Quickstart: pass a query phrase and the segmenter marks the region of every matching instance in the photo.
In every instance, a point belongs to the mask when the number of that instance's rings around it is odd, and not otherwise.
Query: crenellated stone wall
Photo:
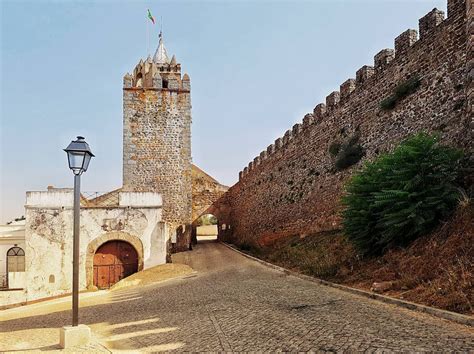
[[[301,124],[296,124],[249,163],[239,174],[239,180],[214,207],[223,208],[219,203],[226,203],[231,212],[227,214],[225,222],[232,226],[232,231],[224,236],[228,241],[267,244],[280,237],[340,228],[340,200],[345,182],[361,164],[383,152],[391,151],[400,141],[417,132],[439,132],[444,142],[466,149],[472,149],[470,130],[472,116],[472,5],[462,0],[448,0],[448,17],[444,20],[444,12],[434,9],[419,20],[419,32],[410,28],[395,39],[394,49],[383,49],[374,56],[374,65],[363,65],[354,76],[341,84],[340,89],[328,95],[324,103],[317,104],[312,113],[305,115]],[[361,162],[347,169],[339,171],[334,168],[334,158],[328,151],[330,144],[349,139],[357,134],[365,155]],[[420,85],[415,92],[399,101],[393,109],[386,110],[381,108],[381,101],[391,95],[398,85],[416,77],[420,79]],[[471,26],[467,26],[469,12]],[[470,58],[469,65],[467,70],[466,61]],[[466,28],[470,30],[469,41]]]

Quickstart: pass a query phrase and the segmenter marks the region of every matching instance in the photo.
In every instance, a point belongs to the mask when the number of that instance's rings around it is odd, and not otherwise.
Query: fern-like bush
[[[421,133],[406,140],[392,153],[380,156],[374,162],[366,164],[361,172],[353,176],[346,187],[347,192],[342,201],[345,207],[343,214],[343,225],[345,233],[362,254],[379,254],[394,246],[404,246],[429,231],[454,210],[459,196],[459,189],[456,183],[460,170],[462,154],[460,150],[440,145],[437,137]]]

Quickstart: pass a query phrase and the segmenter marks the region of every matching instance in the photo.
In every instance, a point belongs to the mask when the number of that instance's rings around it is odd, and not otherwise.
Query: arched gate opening
[[[196,232],[196,242],[204,242],[217,241],[218,233],[219,222],[216,216],[212,214],[204,214],[199,217],[195,222]]]
[[[137,250],[128,242],[120,240],[112,240],[102,244],[97,250],[94,255],[93,262],[93,284],[100,289],[107,289],[122,279],[138,271],[139,256]]]

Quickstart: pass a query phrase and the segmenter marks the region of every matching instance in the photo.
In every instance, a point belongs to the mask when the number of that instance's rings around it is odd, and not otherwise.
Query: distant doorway
[[[93,284],[100,289],[107,289],[122,279],[138,271],[138,254],[134,247],[129,242],[115,240],[113,241],[109,241],[101,245],[97,250],[94,256],[93,265]]]
[[[217,241],[218,231],[218,219],[212,214],[205,214],[198,218],[196,225],[196,234],[197,242],[208,242]]]

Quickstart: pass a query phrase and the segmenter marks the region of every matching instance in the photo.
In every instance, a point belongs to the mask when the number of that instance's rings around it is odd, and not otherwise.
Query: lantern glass
[[[68,147],[63,150],[67,153],[68,159],[69,167],[75,175],[79,175],[86,171],[87,171],[91,158],[95,156],[91,151],[89,145],[85,141],[83,137],[79,136],[78,135],[77,140],[71,142]]]
[[[75,174],[80,174],[83,167],[84,158],[86,154],[85,152],[71,151],[69,151],[68,154],[69,167],[74,173]]]
[[[88,168],[89,164],[90,161],[92,156],[88,153],[85,153],[83,163],[83,171],[86,172]]]

